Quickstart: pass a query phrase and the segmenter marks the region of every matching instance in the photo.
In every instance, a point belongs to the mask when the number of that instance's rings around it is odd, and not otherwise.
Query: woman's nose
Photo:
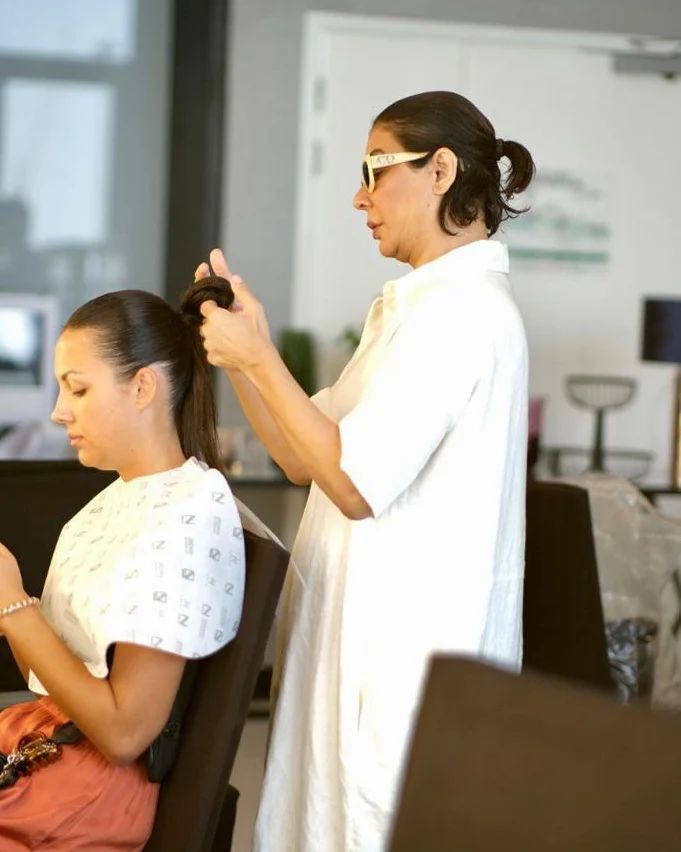
[[[62,393],[60,392],[58,396],[53,410],[50,416],[51,421],[57,424],[62,425],[70,421],[71,415],[67,407],[64,402]]]
[[[360,187],[353,197],[353,207],[358,210],[367,209],[371,203],[369,194],[363,185]]]

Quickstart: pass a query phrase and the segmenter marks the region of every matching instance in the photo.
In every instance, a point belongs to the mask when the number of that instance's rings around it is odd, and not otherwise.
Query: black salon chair
[[[614,692],[614,683],[610,674],[588,492],[581,488],[563,483],[530,481],[527,490],[527,514],[523,628],[524,638],[524,668],[561,676],[582,683],[595,686]]]

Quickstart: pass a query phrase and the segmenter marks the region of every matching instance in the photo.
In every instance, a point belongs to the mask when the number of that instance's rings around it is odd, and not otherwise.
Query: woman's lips
[[[378,223],[367,223],[367,225],[370,229],[372,231],[372,235],[374,239],[378,239],[377,234],[378,229],[381,225]]]

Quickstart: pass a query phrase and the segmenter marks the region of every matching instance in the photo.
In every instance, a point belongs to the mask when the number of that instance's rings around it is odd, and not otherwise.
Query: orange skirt
[[[84,739],[75,745],[62,745],[62,755],[56,762],[37,769],[31,776],[20,776],[14,786],[0,790],[0,851],[5,852],[25,852],[46,846],[52,852],[75,852],[82,849],[91,852],[128,852],[142,850],[152,830],[158,795],[159,785],[148,781],[145,768],[138,762],[127,766],[115,766],[109,763],[89,741]],[[0,712],[0,751],[10,753],[24,734],[38,730],[51,737],[55,728],[68,720],[48,696],[12,706]]]

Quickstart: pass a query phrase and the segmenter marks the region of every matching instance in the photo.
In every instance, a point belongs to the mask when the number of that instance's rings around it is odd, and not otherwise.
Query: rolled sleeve
[[[377,368],[361,400],[339,423],[341,442],[341,467],[370,506],[375,517],[381,514],[417,477],[448,431],[453,427],[472,395],[483,369],[485,345],[473,328],[458,328],[456,322],[448,325],[440,318],[434,318],[422,311],[400,326],[387,346],[385,357]]]
[[[331,408],[331,390],[329,387],[325,387],[314,394],[310,398],[314,405],[325,415],[330,416]]]

